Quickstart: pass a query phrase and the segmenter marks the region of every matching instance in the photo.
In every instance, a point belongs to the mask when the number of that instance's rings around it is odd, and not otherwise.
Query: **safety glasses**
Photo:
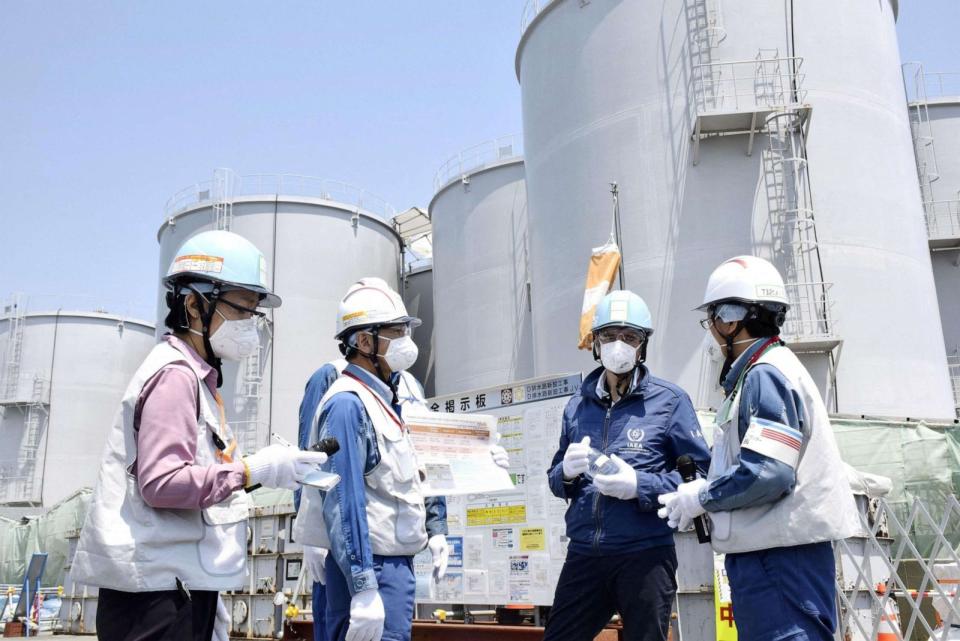
[[[645,340],[647,336],[643,333],[638,331],[619,328],[608,328],[600,330],[596,335],[601,344],[611,343],[619,340],[632,347],[639,347]]]
[[[241,319],[251,318],[249,317],[265,318],[266,314],[255,309],[248,308],[232,302],[224,298],[219,298],[217,302],[224,304],[241,314]]]

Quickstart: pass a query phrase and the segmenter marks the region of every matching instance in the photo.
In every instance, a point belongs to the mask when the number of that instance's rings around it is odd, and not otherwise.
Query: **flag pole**
[[[624,267],[624,259],[625,255],[622,240],[622,235],[620,219],[619,196],[619,187],[617,182],[610,182],[610,187],[613,203],[613,233],[615,241],[620,251],[621,257],[618,268],[619,288],[625,290]]]

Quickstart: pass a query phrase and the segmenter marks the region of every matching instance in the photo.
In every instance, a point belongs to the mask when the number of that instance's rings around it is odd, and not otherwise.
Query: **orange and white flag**
[[[618,246],[612,237],[605,245],[593,249],[589,264],[583,301],[579,332],[579,349],[591,349],[593,340],[591,331],[595,308],[600,301],[610,290],[621,261],[621,254]]]

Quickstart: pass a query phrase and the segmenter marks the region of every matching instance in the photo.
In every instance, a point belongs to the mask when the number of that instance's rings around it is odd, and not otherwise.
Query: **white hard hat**
[[[703,301],[697,310],[705,310],[711,306],[721,302],[734,302],[767,304],[789,308],[784,281],[777,269],[770,262],[758,257],[746,255],[732,258],[723,263],[713,271],[709,278]]]
[[[368,277],[360,280],[349,288],[339,305],[335,338],[339,339],[349,331],[366,327],[395,324],[407,324],[414,328],[423,322],[418,318],[409,316],[404,303],[399,294],[387,285],[382,278]]]

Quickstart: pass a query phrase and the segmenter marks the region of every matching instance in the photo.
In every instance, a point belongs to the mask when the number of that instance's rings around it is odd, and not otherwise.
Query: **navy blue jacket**
[[[700,474],[705,476],[709,463],[709,451],[692,404],[687,394],[676,385],[650,375],[642,365],[642,378],[633,390],[614,405],[597,395],[597,382],[605,370],[601,367],[591,373],[565,407],[559,448],[548,472],[549,486],[555,495],[570,501],[566,515],[566,533],[570,540],[568,549],[577,554],[596,555],[632,553],[656,546],[673,545],[673,530],[657,515],[659,495],[674,491],[682,481],[676,469],[676,459],[685,454],[692,457]],[[607,454],[616,454],[637,470],[638,497],[627,501],[600,494],[592,483],[582,475],[568,482],[563,481],[562,459],[569,444],[581,441],[586,436],[590,436],[592,446]]]

